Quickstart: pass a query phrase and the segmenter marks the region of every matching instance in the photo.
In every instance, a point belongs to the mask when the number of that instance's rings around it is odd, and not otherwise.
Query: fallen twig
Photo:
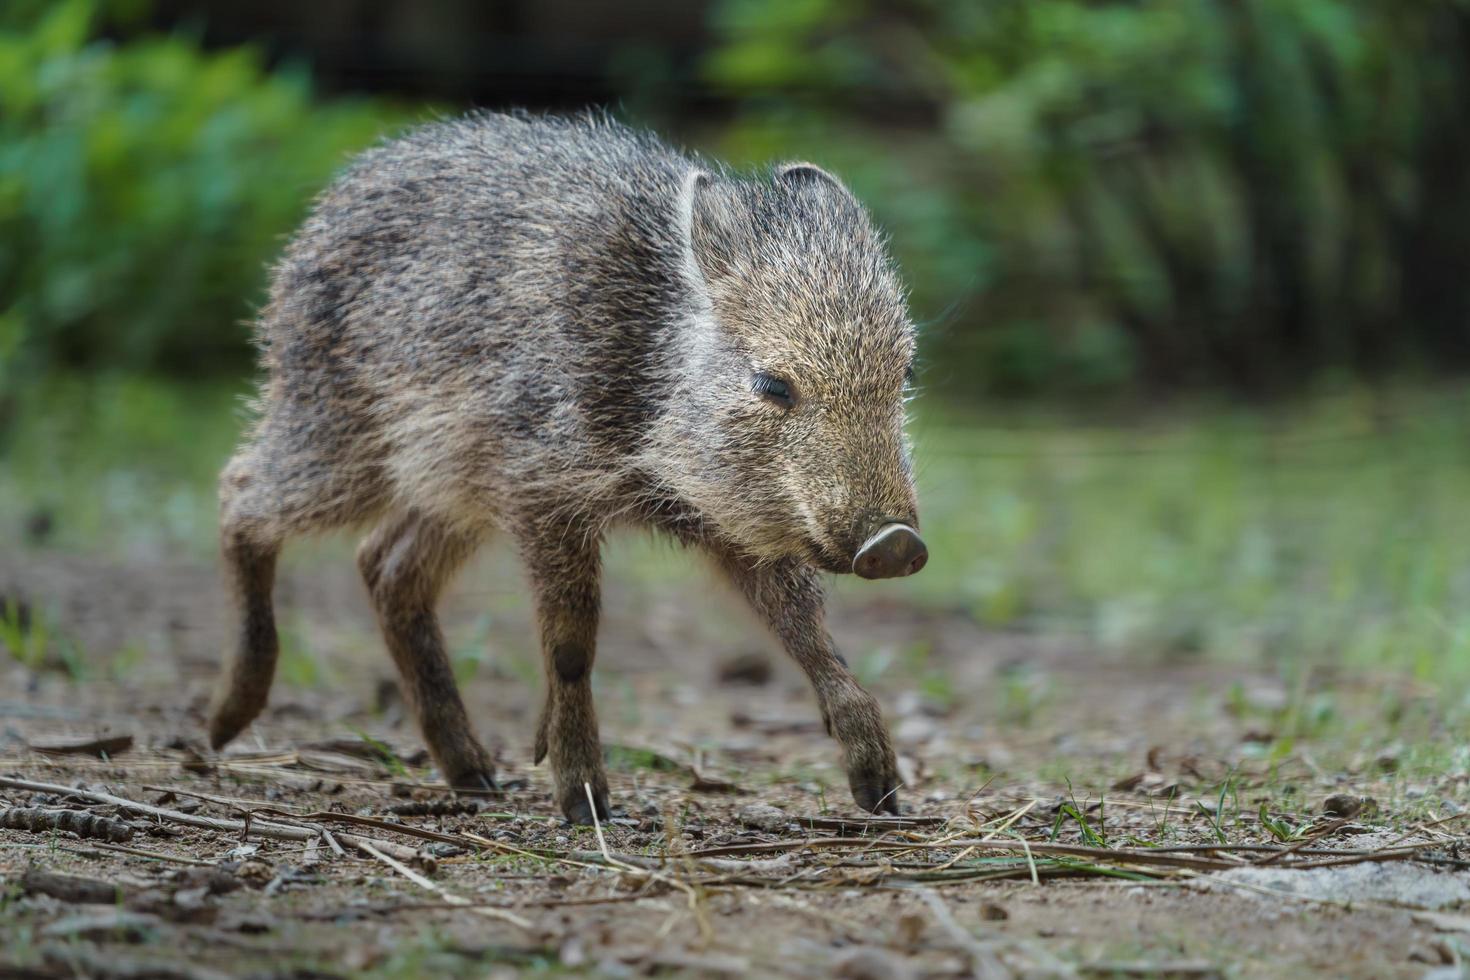
[[[334,835],[322,827],[320,833],[334,849],[334,853],[340,853],[342,849],[334,840],[351,846],[363,852],[368,844],[397,858],[396,859],[414,864],[427,873],[433,873],[437,868],[437,860],[434,856],[423,851],[390,841],[339,832]]]
[[[810,838],[802,840],[720,846],[691,852],[689,856],[697,858],[744,853],[776,852],[809,848],[860,847],[873,851],[900,852],[915,850],[956,849],[968,848],[993,851],[1029,851],[1037,854],[1076,857],[1119,863],[1154,865],[1211,870],[1225,870],[1237,865],[1216,859],[1153,852],[1152,849],[1117,849],[1045,842],[975,839],[947,840],[940,842],[910,841],[874,841],[862,838]]]
[[[321,831],[315,828],[254,819],[254,810],[243,820],[202,816],[143,803],[107,793],[38,782],[0,775],[0,787],[71,796],[111,805],[173,823],[221,832],[303,843],[320,838]],[[401,851],[402,845],[354,835],[338,834],[338,839],[362,850],[364,844],[370,844],[388,852]],[[284,814],[292,820],[307,817]],[[422,855],[426,861],[433,861],[428,855]],[[348,815],[325,815],[346,818]],[[391,825],[383,824],[391,829],[399,829]],[[440,835],[453,842],[454,838]]]
[[[525,930],[531,930],[533,925],[529,921],[502,908],[477,904],[452,892],[422,875],[378,849],[374,844],[364,840],[359,845],[366,853],[384,863],[418,886],[441,896],[447,903],[485,917],[505,921]]]
[[[683,891],[686,895],[691,913],[694,917],[702,937],[707,941],[713,937],[713,931],[699,903],[699,895],[690,884],[679,879],[637,866],[624,860],[614,858],[607,846],[597,814],[597,806],[589,783],[584,783],[584,788],[592,814],[595,832],[603,858],[610,864],[632,873],[645,876],[668,884]]]
[[[140,788],[145,790],[196,799],[243,811],[254,809],[277,809],[289,806],[284,804],[227,797],[174,787],[145,784]]]
[[[277,809],[273,806],[260,806],[247,811],[254,816],[264,816],[276,820],[281,819],[306,823],[338,822],[371,828],[441,843],[463,844],[462,838],[455,835],[441,833],[414,826],[350,814],[325,811],[313,811],[298,813],[288,813]],[[346,836],[339,834],[339,838]]]
[[[872,816],[852,818],[819,816],[802,816],[792,815],[790,821],[805,829],[830,831],[842,833],[876,830],[886,832],[900,830],[914,830],[942,826],[949,822],[949,817],[916,817]]]
[[[25,871],[20,880],[20,888],[27,894],[42,894],[73,904],[116,904],[125,896],[126,890],[121,886],[111,882],[78,876],[58,874],[31,867]]]
[[[126,822],[77,810],[57,809],[38,807],[11,807],[0,811],[0,828],[24,830],[36,833],[63,831],[73,833],[81,837],[94,838],[113,843],[129,842],[134,832],[133,827]]]
[[[1302,840],[1263,857],[1254,862],[1254,866],[1264,866],[1275,862],[1289,855],[1334,833],[1343,826],[1350,822],[1349,818],[1344,817],[1333,821]]]
[[[130,734],[80,739],[65,739],[41,743],[33,742],[28,745],[31,750],[50,755],[89,755],[101,758],[108,758],[130,750],[134,744],[134,736]]]

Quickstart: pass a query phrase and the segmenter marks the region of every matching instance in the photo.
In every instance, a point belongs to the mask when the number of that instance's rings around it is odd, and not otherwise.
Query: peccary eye
[[[754,393],[777,405],[788,409],[794,406],[794,395],[790,385],[783,380],[771,375],[763,373],[757,373],[752,377],[751,386]]]

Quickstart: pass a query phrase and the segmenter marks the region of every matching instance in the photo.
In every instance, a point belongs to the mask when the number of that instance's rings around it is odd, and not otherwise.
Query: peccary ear
[[[823,186],[834,190],[848,197],[852,196],[847,187],[836,177],[829,172],[813,164],[806,162],[789,162],[777,166],[772,173],[776,183],[791,186]]]
[[[709,280],[719,278],[729,267],[735,222],[734,202],[727,188],[723,188],[719,179],[703,171],[692,170],[685,179],[680,195],[679,212],[687,254],[688,271],[699,287],[707,290]]]

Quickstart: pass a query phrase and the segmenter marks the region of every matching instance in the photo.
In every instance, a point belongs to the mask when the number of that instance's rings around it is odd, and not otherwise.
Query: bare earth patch
[[[1436,724],[1429,693],[1395,678],[1313,674],[1304,685],[1331,694],[1335,723],[1314,733],[1301,725],[1302,694],[1269,672],[1202,661],[1144,664],[1097,656],[1070,638],[988,633],[962,612],[915,608],[882,591],[843,590],[831,613],[836,638],[887,708],[904,766],[903,817],[878,820],[856,812],[804,681],[700,574],[659,587],[610,587],[596,673],[616,814],[598,829],[565,826],[529,753],[540,684],[523,592],[504,562],[491,560],[465,576],[444,617],[482,734],[498,748],[501,795],[458,801],[436,785],[347,562],[295,570],[281,583],[285,653],[270,711],[222,755],[203,750],[202,713],[225,631],[213,569],[148,562],[130,566],[37,552],[0,558],[0,595],[27,602],[30,662],[0,665],[0,976],[507,976],[530,969],[623,975],[1420,977],[1457,964],[1470,931],[1462,808],[1468,804],[1462,755],[1409,747],[1380,720],[1385,698],[1422,721],[1415,738],[1456,745]]]

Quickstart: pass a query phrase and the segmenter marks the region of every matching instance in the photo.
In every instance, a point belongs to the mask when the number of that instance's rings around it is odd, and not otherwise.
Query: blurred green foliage
[[[264,293],[265,266],[315,193],[348,156],[403,119],[398,112],[365,100],[314,103],[308,78],[303,71],[266,72],[258,53],[248,48],[207,54],[185,36],[140,37],[120,44],[99,37],[106,14],[94,0],[46,4],[22,2],[0,14],[0,375],[70,363],[121,369],[160,368],[190,371],[248,363],[246,321]]]
[[[708,79],[741,100],[735,125],[713,136],[725,152],[750,163],[774,156],[806,156],[838,167],[890,228],[920,311],[933,320],[931,349],[947,353],[948,380],[997,388],[1212,384],[1258,389],[1294,384],[1323,366],[1362,371],[1470,360],[1470,293],[1461,282],[1470,239],[1470,10],[1463,0],[924,0],[717,0],[713,20],[720,42],[704,64]]]
[[[682,116],[668,52],[653,44],[628,49],[609,63],[635,113],[741,164],[803,156],[831,166],[850,181],[890,231],[927,333],[928,384],[953,391],[1094,390],[1223,385],[1252,390],[1294,387],[1316,372],[1470,365],[1470,292],[1460,283],[1470,229],[1470,0],[710,0],[712,44],[700,64],[705,85],[735,110],[708,123]],[[246,321],[264,296],[265,266],[323,184],[352,152],[406,121],[403,111],[368,100],[315,100],[304,70],[267,67],[254,48],[204,53],[194,36],[141,34],[149,0],[14,0],[0,8],[0,376],[72,364],[131,369],[240,369],[248,360]]]

